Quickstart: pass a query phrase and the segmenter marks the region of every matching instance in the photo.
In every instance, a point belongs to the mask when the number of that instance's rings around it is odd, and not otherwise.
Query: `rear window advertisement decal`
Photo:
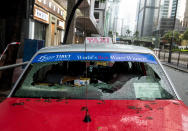
[[[78,53],[78,52],[69,52],[64,53],[43,53],[39,54],[33,59],[32,63],[50,62],[63,61],[78,61],[82,60],[99,61],[128,61],[143,62],[157,64],[157,62],[153,56],[149,54],[142,54],[124,53],[98,53],[86,52],[88,53],[82,52]]]

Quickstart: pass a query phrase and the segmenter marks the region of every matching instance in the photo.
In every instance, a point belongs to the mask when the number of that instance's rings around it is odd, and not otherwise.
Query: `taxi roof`
[[[68,44],[66,45],[56,46],[50,47],[46,47],[39,50],[38,53],[59,52],[85,52],[83,51],[92,52],[119,52],[136,53],[152,54],[154,55],[153,51],[147,48],[143,47],[130,45],[118,44]]]

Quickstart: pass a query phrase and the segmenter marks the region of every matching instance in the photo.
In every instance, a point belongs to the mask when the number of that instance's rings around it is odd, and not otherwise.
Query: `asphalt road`
[[[170,77],[172,81],[173,82],[176,89],[178,93],[186,105],[188,106],[188,73],[187,73],[180,71],[174,69],[166,66],[164,66],[167,72],[167,73]]]

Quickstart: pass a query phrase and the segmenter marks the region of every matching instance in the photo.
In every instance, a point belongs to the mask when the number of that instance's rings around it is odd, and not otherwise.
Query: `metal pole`
[[[158,58],[160,59],[160,54],[161,50],[159,50]]]
[[[187,62],[187,70],[188,68],[188,60]]]
[[[123,36],[124,24],[124,19],[122,19],[121,32],[121,36]]]
[[[72,11],[70,8],[71,12],[69,16],[67,16],[68,18],[67,19],[65,32],[64,37],[63,44],[67,44],[67,40],[69,32],[69,30],[71,26],[72,20],[75,21],[73,20],[75,12],[78,7],[82,2],[84,0],[78,0],[76,4],[74,5]]]
[[[165,55],[166,51],[164,51],[164,61],[165,63],[165,58],[166,56]]]
[[[177,63],[177,68],[179,66],[180,54],[180,50],[179,53]]]
[[[176,16],[177,12],[178,0],[176,0],[176,7],[174,19],[173,32],[173,36],[172,36],[170,45],[169,50],[169,54],[168,63],[171,63],[171,59],[172,49],[174,38],[174,32],[175,28]]]
[[[28,64],[30,62],[26,62],[22,63],[10,65],[0,67],[0,71],[3,70],[4,70],[17,67]]]

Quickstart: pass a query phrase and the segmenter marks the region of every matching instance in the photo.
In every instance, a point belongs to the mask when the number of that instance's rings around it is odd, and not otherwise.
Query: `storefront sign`
[[[112,44],[112,39],[109,37],[86,37],[85,43],[88,44]]]
[[[34,6],[34,19],[35,19],[48,24],[49,22],[49,13],[40,8],[36,6]]]
[[[58,20],[58,27],[62,28],[64,31],[65,27],[65,22],[63,21]]]
[[[63,8],[64,7],[53,0],[35,0],[35,5],[39,6],[44,9],[48,12],[60,18],[61,19],[65,20],[66,18],[66,10],[67,9]],[[66,6],[65,4],[64,2],[64,6]]]
[[[79,60],[77,61],[84,60],[102,61],[128,61],[143,62],[157,64],[156,60],[155,59],[152,55],[148,54],[138,54],[120,53],[94,53],[90,52],[86,53],[82,52],[78,53],[69,52],[71,53],[45,53],[37,55],[32,62],[33,63],[48,62],[65,61],[72,61]]]

